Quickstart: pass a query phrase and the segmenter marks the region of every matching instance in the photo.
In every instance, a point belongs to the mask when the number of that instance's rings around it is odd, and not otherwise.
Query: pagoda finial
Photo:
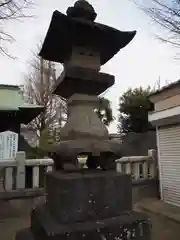
[[[68,8],[66,14],[67,12],[67,16],[76,18],[80,18],[86,20],[93,21],[95,20],[97,15],[92,5],[90,4],[85,0],[77,0],[79,1],[75,2],[74,6]]]

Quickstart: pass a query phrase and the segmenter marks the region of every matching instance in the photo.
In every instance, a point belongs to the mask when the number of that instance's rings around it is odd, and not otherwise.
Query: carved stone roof
[[[94,14],[94,20],[96,14],[92,6],[85,1],[77,1],[74,7],[68,8],[67,12],[68,16],[56,10],[53,14],[49,28],[47,33],[41,50],[39,55],[47,60],[64,63],[70,55],[72,51],[73,46],[79,46],[90,47],[96,51],[100,52],[100,59],[101,65],[105,64],[108,61],[122,48],[124,48],[134,37],[137,31],[130,31],[124,32],[105,25],[99,23],[93,22],[92,14]],[[80,7],[76,6],[80,4]],[[82,6],[84,3],[84,9]]]

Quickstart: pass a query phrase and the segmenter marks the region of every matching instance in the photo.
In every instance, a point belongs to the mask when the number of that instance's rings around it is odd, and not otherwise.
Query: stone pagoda
[[[114,84],[114,76],[100,72],[100,67],[111,59],[119,50],[127,45],[135,36],[136,32],[123,32],[113,28],[94,22],[97,15],[93,7],[87,1],[81,0],[75,3],[73,7],[68,7],[66,16],[56,10],[53,14],[49,29],[39,55],[45,59],[61,63],[64,65],[64,69],[53,92],[67,99],[68,109],[68,117],[67,122],[61,132],[61,141],[54,151],[55,171],[50,173],[46,174],[46,190],[47,194],[46,201],[33,210],[31,216],[31,228],[20,231],[16,236],[16,240],[54,240],[58,239],[69,240],[103,240],[120,239],[125,240],[129,239],[140,240],[150,240],[150,226],[148,221],[145,216],[132,210],[132,197],[131,176],[118,173],[112,169],[112,156],[115,152],[114,143],[108,139],[108,132],[106,128],[99,119],[94,111],[96,107],[98,94],[99,95]],[[78,169],[77,156],[82,153],[88,155],[87,163],[88,169]]]
[[[44,59],[59,62],[63,64],[64,70],[58,80],[54,90],[55,94],[67,99],[68,109],[68,119],[66,124],[61,131],[61,143],[53,149],[54,155],[54,159],[57,169],[62,169],[64,163],[72,163],[77,167],[77,156],[81,154],[88,154],[87,165],[90,169],[95,169],[100,166],[103,169],[107,169],[114,168],[114,161],[117,157],[120,149],[120,144],[112,140],[109,140],[109,136],[107,128],[98,117],[94,110],[98,103],[98,95],[102,93],[114,84],[114,76],[109,74],[100,72],[101,66],[110,60],[120,49],[124,47],[132,40],[136,33],[135,31],[129,32],[123,32],[102,24],[94,22],[97,15],[92,6],[87,1],[77,1],[74,6],[67,9],[67,16],[57,11],[54,12],[50,26],[40,54]]]

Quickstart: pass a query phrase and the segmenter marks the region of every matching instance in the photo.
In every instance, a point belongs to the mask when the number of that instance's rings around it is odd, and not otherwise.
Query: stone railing
[[[18,152],[15,159],[8,159],[0,160],[0,200],[29,197],[34,197],[44,195],[44,185],[40,183],[40,178],[43,179],[44,172],[53,171],[52,170],[53,166],[53,160],[48,158],[40,159],[26,159],[24,152]],[[148,156],[137,156],[123,157],[117,160],[116,161],[116,168],[118,172],[120,172],[132,175],[133,183],[135,184],[148,182],[145,180],[152,180],[157,179],[156,151],[151,150],[148,152]],[[28,177],[32,180],[30,188],[26,186],[26,181]],[[31,167],[32,172],[31,178],[27,174],[27,167]],[[85,159],[79,159],[79,161],[84,163]],[[43,169],[43,173],[40,174],[42,167]]]
[[[45,172],[52,171],[53,165],[53,160],[51,159],[46,158],[42,159],[26,159],[25,154],[24,152],[18,152],[15,159],[8,159],[0,160],[0,179],[1,183],[0,190],[0,199],[10,199],[24,197],[30,197],[42,195],[44,191],[43,186],[41,189],[40,184],[40,168],[43,167],[45,168]],[[27,170],[26,172],[26,167],[31,167],[32,169],[32,181],[31,188],[26,188],[26,177]]]
[[[125,173],[127,174],[131,174],[133,182],[137,182],[146,180],[155,179],[157,176],[157,164],[156,151],[154,150],[149,150],[148,152],[148,156],[133,156],[123,157],[119,159],[116,160],[116,168],[117,172]]]
[[[142,199],[151,198],[159,198],[159,190],[158,173],[157,162],[156,151],[154,150],[149,150],[147,156],[137,156],[123,157],[117,160],[116,161],[116,168],[118,172],[129,174],[132,176],[132,197],[133,205],[142,200]]]

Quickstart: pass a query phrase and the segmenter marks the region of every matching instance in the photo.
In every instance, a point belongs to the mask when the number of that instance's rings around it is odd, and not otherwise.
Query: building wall
[[[154,131],[148,131],[150,132],[142,133],[128,133],[126,136],[122,137],[122,143],[120,147],[121,147],[122,155],[125,156],[143,156],[147,155],[148,150],[151,149],[156,149],[156,132]]]
[[[180,94],[180,85],[179,87],[177,86],[173,87],[175,88],[169,89],[168,90],[158,93],[160,94],[150,96],[149,100],[154,103],[156,103],[160,101],[162,101],[166,99],[177,95]]]
[[[158,111],[166,109],[180,105],[180,94],[177,94],[177,95],[165,98],[164,100],[159,101],[155,103],[155,111]]]
[[[155,118],[154,124],[157,128],[156,127],[157,135],[158,160],[158,162],[160,185],[161,199],[166,202],[176,206],[180,206],[180,161],[180,117],[178,109],[180,105],[180,85],[177,85],[172,88],[161,92],[155,95],[150,97],[150,101],[154,102],[155,112],[151,113],[151,117],[154,113]]]
[[[157,129],[158,154],[159,173],[160,175],[160,183],[161,197],[164,201],[173,205],[180,206],[180,160],[179,162],[180,156],[180,124],[176,124],[177,125],[164,126]]]
[[[119,141],[119,154],[122,156],[146,156],[149,149],[155,149],[157,148],[156,143],[156,131],[148,131],[150,132],[140,133],[135,133],[131,132],[126,134],[127,135],[122,136],[119,134],[109,134],[109,139],[115,140]]]

